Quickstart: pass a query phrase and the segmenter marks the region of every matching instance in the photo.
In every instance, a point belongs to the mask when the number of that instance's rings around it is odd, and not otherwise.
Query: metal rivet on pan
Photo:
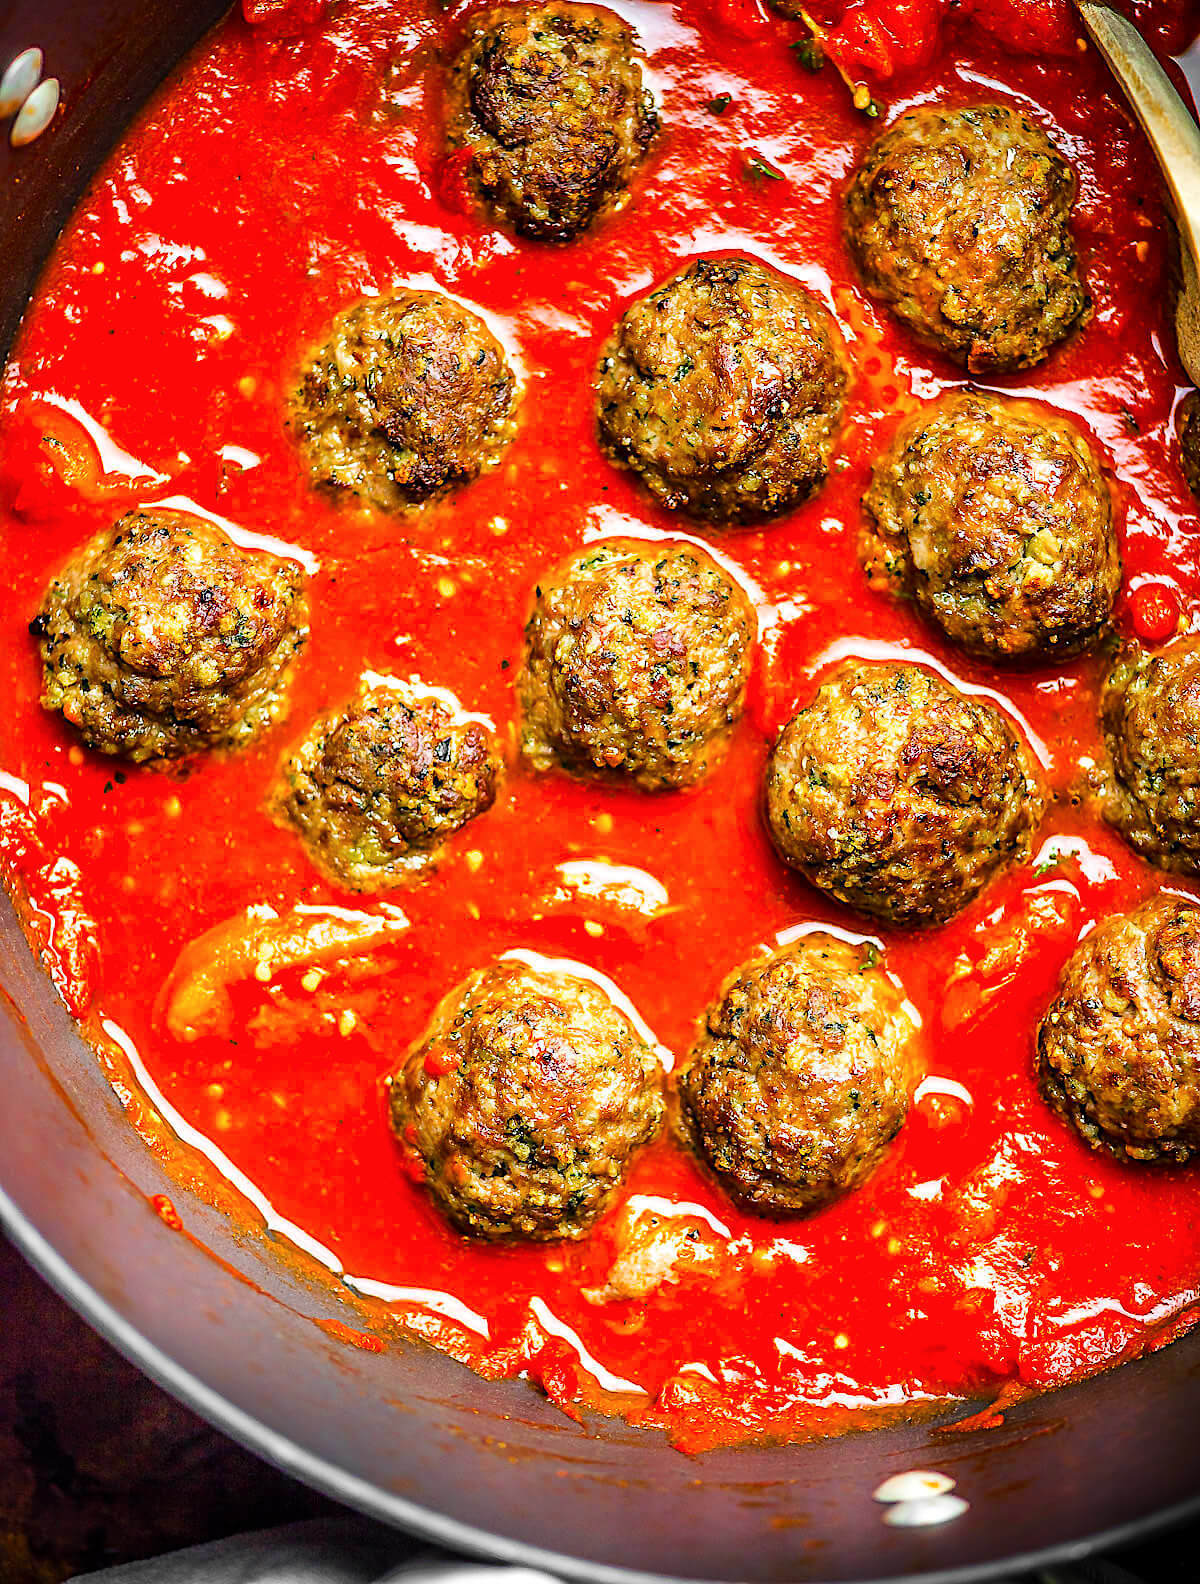
[[[60,94],[60,86],[57,78],[46,78],[30,93],[21,107],[13,123],[10,138],[13,147],[21,147],[34,141],[49,125],[58,107]]]
[[[923,1527],[943,1524],[960,1516],[968,1510],[969,1504],[962,1498],[949,1493],[922,1499],[898,1502],[890,1506],[883,1516],[885,1523],[897,1527]]]
[[[15,115],[36,86],[41,76],[43,64],[43,52],[37,48],[31,48],[24,51],[11,61],[0,79],[0,119]]]
[[[887,1504],[916,1501],[943,1495],[953,1490],[956,1483],[954,1479],[942,1473],[920,1470],[910,1470],[895,1475],[884,1481],[873,1493],[873,1500]]]

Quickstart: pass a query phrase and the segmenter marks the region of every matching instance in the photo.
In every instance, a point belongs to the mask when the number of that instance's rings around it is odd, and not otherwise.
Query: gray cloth
[[[559,1584],[548,1575],[532,1569],[481,1564],[429,1549],[414,1550],[414,1541],[367,1521],[348,1517],[314,1521],[253,1533],[76,1577],[76,1584]]]
[[[78,1576],[74,1584],[560,1584],[551,1576],[533,1569],[482,1564],[430,1549],[413,1551],[414,1541],[365,1521],[349,1517],[308,1522],[259,1532],[185,1550],[163,1557]],[[1085,1561],[1068,1568],[1050,1570],[1025,1580],[1024,1584],[1142,1584],[1125,1570],[1103,1561]],[[1023,1584],[1016,1579],[997,1584]]]
[[[123,1565],[77,1577],[88,1584],[377,1584],[406,1560],[413,1561],[412,1544],[394,1532],[347,1516],[274,1528],[195,1547],[158,1558]]]

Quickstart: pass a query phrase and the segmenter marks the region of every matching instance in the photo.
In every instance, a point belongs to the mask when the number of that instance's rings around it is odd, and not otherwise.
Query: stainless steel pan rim
[[[594,1584],[688,1584],[684,1577],[608,1566],[507,1539],[441,1515],[374,1486],[310,1452],[235,1406],[145,1338],[70,1267],[0,1188],[0,1226],[47,1283],[111,1345],[153,1381],[239,1443],[288,1474],[369,1517],[397,1527],[443,1547],[490,1561],[543,1569],[555,1575]],[[1200,1517],[1200,1493],[1195,1498],[1090,1537],[988,1563],[918,1574],[921,1584],[974,1584],[1076,1562],[1101,1550],[1117,1549]],[[903,1584],[909,1574],[881,1576],[861,1584]],[[739,1580],[708,1581],[704,1584],[739,1584]]]

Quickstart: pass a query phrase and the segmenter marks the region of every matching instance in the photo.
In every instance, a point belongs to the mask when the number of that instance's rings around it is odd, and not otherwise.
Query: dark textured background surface
[[[73,1573],[249,1529],[334,1510],[332,1504],[254,1458],[169,1397],[125,1361],[53,1294],[0,1236],[0,1584],[54,1584]]]
[[[336,1511],[334,1505],[255,1458],[172,1399],[132,1367],[70,1310],[0,1236],[0,1584],[56,1584],[74,1574],[251,1529]],[[1195,1584],[1200,1578],[1200,1528],[1144,1545],[1113,1559],[1147,1584]]]

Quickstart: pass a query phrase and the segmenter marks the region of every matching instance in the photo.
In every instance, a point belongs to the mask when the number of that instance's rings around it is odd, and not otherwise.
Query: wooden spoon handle
[[[1194,384],[1200,385],[1200,282],[1197,275],[1197,261],[1200,257],[1200,130],[1180,95],[1138,30],[1125,18],[1101,0],[1075,0],[1086,29],[1132,106],[1160,163],[1172,201],[1180,242],[1183,285],[1176,312],[1180,357]]]

